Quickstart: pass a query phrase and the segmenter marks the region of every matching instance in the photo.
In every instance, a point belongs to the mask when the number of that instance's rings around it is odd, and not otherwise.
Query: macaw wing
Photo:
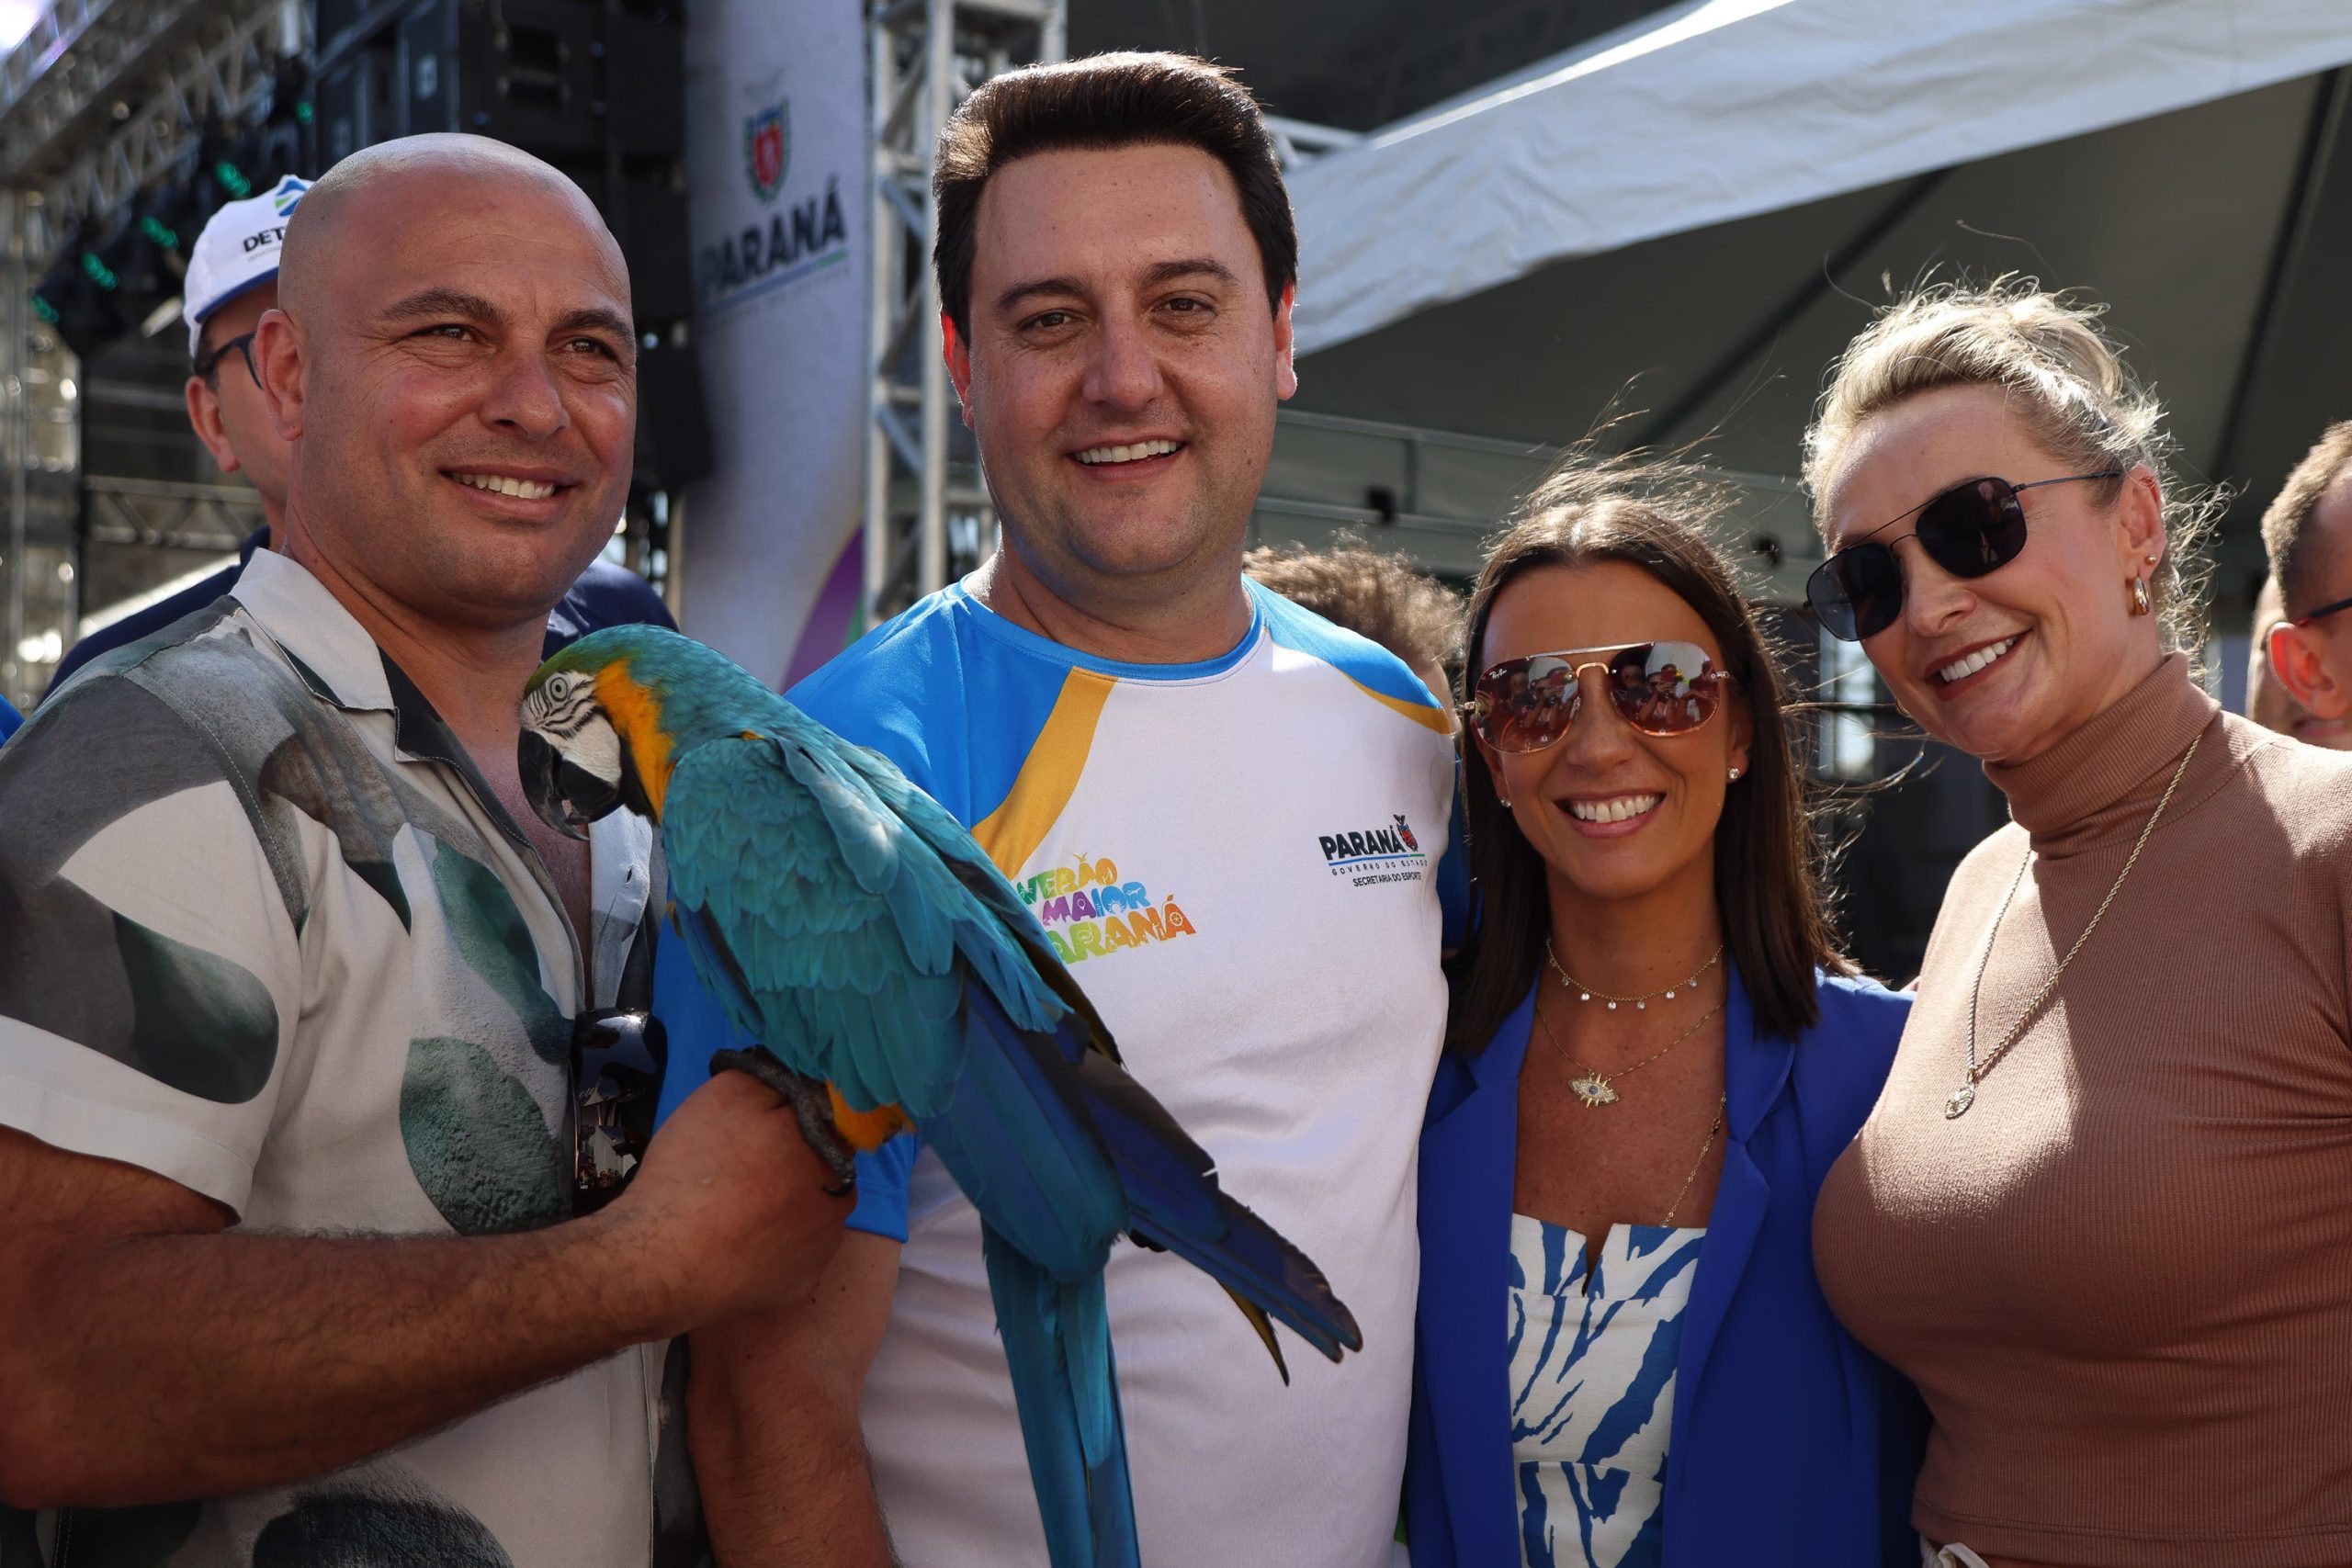
[[[833,753],[841,743],[812,725],[808,736],[733,738],[694,748],[674,767],[662,807],[664,840],[684,926],[705,982],[726,1000],[740,1025],[797,1070],[831,1081],[856,1110],[896,1104],[920,1119],[944,1110],[962,1069],[964,1045],[954,1021],[965,982],[976,974],[1011,992],[1008,1011],[1049,1018],[1053,998],[984,910],[920,835]]]
[[[662,831],[680,919],[702,979],[727,1005],[735,1023],[797,1071],[830,1081],[859,1110],[898,1104],[918,1115],[944,1102],[960,1070],[962,1045],[952,1024],[963,987],[951,946],[916,909],[911,942],[886,893],[870,887],[875,856],[888,852],[891,829],[877,819],[846,850],[831,820],[773,741],[755,738],[707,742],[679,759],[663,799]]]
[[[935,852],[944,866],[996,920],[1025,963],[1023,969],[1040,979],[1063,1006],[1084,1021],[1086,1046],[1117,1061],[1122,1059],[1111,1032],[1059,958],[1052,953],[1035,914],[1020,899],[1007,877],[949,812],[914,784],[882,753],[843,741],[838,753],[842,765],[854,773]],[[1017,998],[1007,998],[1008,986],[1018,984],[992,974],[988,976],[991,989],[1023,1027],[1044,1028],[1052,1021],[1026,1019]]]

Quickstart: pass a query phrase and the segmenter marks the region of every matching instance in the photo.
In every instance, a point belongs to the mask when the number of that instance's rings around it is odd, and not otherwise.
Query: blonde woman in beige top
[[[1974,849],[1951,882],[1893,1074],[1869,1122],[1826,1179],[1815,1213],[1815,1261],[1826,1295],[1853,1333],[1917,1383],[1934,1421],[1913,1510],[1931,1562],[1960,1568],[2312,1568],[2352,1562],[2352,1000],[2347,999],[2347,921],[2352,919],[2352,759],[2301,746],[2224,714],[2194,684],[2171,616],[2195,515],[2167,493],[2160,408],[2132,384],[2090,313],[2026,288],[1999,286],[1907,299],[1854,342],[1833,370],[1806,457],[1830,558],[1813,592],[1825,625],[1860,642],[1900,705],[1932,734],[1983,760],[2015,818]]]

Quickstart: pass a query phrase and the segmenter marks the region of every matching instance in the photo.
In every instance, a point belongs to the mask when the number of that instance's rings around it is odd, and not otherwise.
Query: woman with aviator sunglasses
[[[1574,466],[1548,479],[1490,555],[1470,608],[1464,761],[1470,869],[1479,892],[1479,929],[1465,953],[1419,1154],[1421,1279],[1405,1522],[1415,1568],[1747,1563],[1833,1568],[1906,1561],[1917,1549],[1905,1517],[1922,1423],[1915,1395],[1835,1323],[1814,1280],[1808,1236],[1816,1188],[1879,1092],[1908,1001],[1849,976],[1825,920],[1778,676],[1726,568],[1704,539],[1716,499],[1674,469]]]
[[[2222,1563],[2294,1567],[2352,1562],[2352,1445],[2335,1438],[2352,1403],[2352,999],[2345,946],[2352,900],[2352,763],[2223,715],[2192,679],[2181,570],[2203,519],[2168,493],[2159,405],[2133,384],[2091,312],[2020,284],[1925,292],[1893,306],[1836,364],[1807,445],[1807,474],[1831,556],[1812,592],[1825,626],[1860,643],[1901,705],[1931,734],[1983,760],[2014,818],[1969,854],[1948,886],[1895,1067],[1864,1131],[1825,1184],[1815,1222],[1816,1261],[1826,1295],[1854,1332],[1917,1382],[1934,1422],[1913,1517],[1942,1568],[2185,1568]]]

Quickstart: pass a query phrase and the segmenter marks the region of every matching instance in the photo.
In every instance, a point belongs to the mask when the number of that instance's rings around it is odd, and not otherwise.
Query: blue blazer
[[[1916,1568],[1919,1549],[1907,1519],[1926,1429],[1925,1411],[1910,1385],[1852,1339],[1833,1317],[1813,1270],[1812,1218],[1818,1188],[1871,1110],[1887,1074],[1910,1000],[1869,982],[1822,976],[1819,1022],[1796,1041],[1759,1032],[1736,968],[1724,1013],[1728,1145],[1685,1315],[1678,1363],[1664,1494],[1663,1558],[1667,1568],[1736,1563],[1799,1568]],[[1420,1286],[1406,1488],[1407,1530],[1414,1568],[1485,1568],[1521,1562],[1507,1348],[1507,1273],[1515,1171],[1518,1085],[1532,1021],[1532,990],[1476,1057],[1446,1054],[1432,1089],[1419,1154]]]

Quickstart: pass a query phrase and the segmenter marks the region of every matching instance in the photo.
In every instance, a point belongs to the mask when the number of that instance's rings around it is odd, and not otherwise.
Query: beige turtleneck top
[[[2347,922],[2352,920],[2352,756],[2307,748],[2218,712],[2176,656],[2110,707],[2031,762],[1988,768],[2014,818],[1973,851],[1950,884],[1895,1065],[1871,1119],[1828,1175],[1815,1211],[1816,1270],[1830,1303],[1855,1335],[1917,1383],[1934,1420],[1913,1518],[1930,1543],[1963,1542],[1993,1562],[2120,1568],[2309,1568],[2352,1563],[2352,1001],[2347,1001]],[[1965,1076],[1971,992],[1996,909],[2030,845],[2037,855],[1993,942],[1979,1003],[1979,1055],[1999,1041],[2105,897],[2191,739],[2204,739],[2140,861],[2056,991],[1955,1121],[1944,1110]]]

